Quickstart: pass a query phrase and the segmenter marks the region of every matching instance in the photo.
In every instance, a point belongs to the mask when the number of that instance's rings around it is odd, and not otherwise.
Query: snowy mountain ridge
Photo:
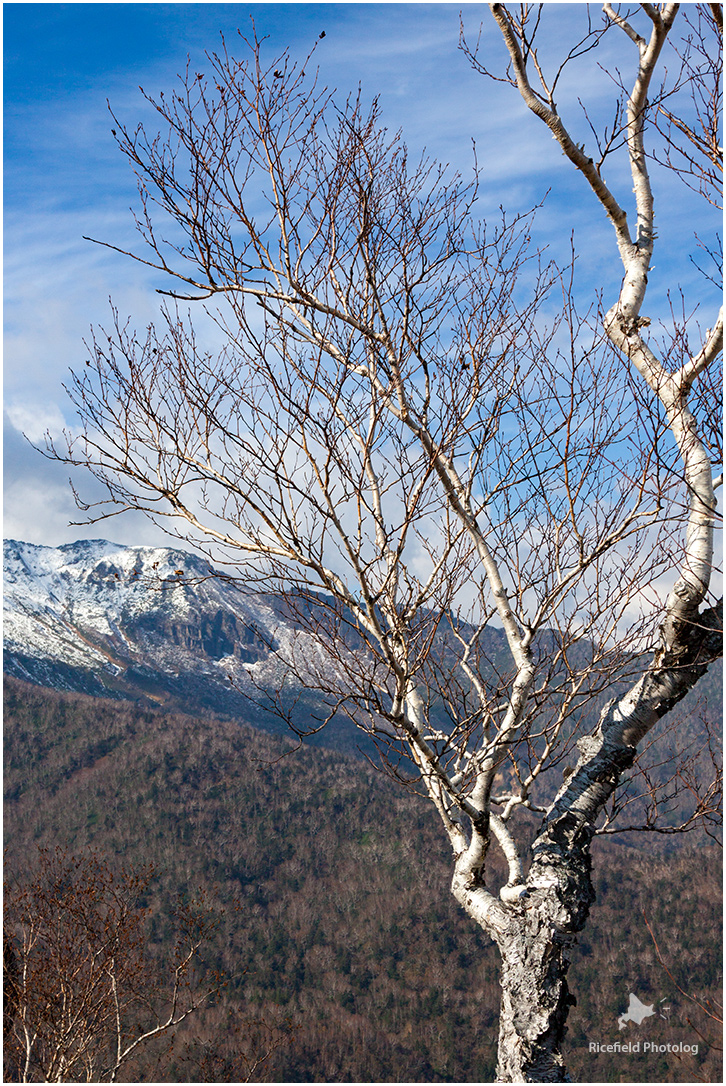
[[[306,636],[279,613],[265,595],[243,590],[232,579],[220,577],[206,561],[190,553],[170,548],[126,547],[103,540],[80,541],[54,548],[10,540],[4,542],[4,667],[7,672],[32,683],[118,697],[147,698],[156,703],[183,704],[234,713],[254,685],[278,685],[284,677],[274,648],[290,646]]]

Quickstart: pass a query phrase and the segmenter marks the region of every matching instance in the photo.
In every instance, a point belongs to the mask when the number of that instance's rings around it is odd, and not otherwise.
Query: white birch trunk
[[[581,760],[550,808],[532,848],[533,860],[523,891],[504,904],[483,888],[482,869],[469,861],[471,850],[460,858],[451,891],[473,919],[495,940],[502,956],[502,985],[497,1076],[497,1082],[569,1082],[563,1052],[569,1008],[575,1001],[568,989],[569,950],[585,924],[595,896],[591,881],[590,846],[595,830],[595,821],[615,789],[623,772],[632,765],[640,738],[691,689],[720,647],[720,607],[701,613],[698,624],[683,624],[678,642],[656,652],[651,669],[620,699],[607,706],[594,733],[580,740]]]

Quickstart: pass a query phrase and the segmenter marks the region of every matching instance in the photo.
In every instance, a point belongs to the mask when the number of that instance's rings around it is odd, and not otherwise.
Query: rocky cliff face
[[[188,709],[212,709],[251,717],[250,699],[261,687],[279,685],[282,667],[275,653],[280,646],[305,636],[263,595],[245,591],[234,580],[222,578],[203,560],[186,552],[162,548],[128,548],[97,539],[51,548],[14,541],[4,543],[4,669],[12,675],[43,685],[119,697],[144,698],[160,704],[181,705]]]

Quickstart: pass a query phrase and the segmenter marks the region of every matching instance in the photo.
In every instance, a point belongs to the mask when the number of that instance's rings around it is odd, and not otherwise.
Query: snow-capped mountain
[[[190,553],[168,548],[127,547],[96,539],[52,548],[9,540],[4,543],[4,670],[37,684],[107,696],[149,699],[156,703],[193,710],[208,709],[250,716],[250,702],[243,695],[263,686],[279,686],[282,666],[275,651],[305,637],[264,595],[243,591],[235,582],[216,576],[210,564]]]

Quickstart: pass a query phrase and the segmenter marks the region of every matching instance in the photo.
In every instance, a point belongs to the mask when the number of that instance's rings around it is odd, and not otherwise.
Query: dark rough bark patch
[[[575,1001],[569,990],[566,977],[569,966],[568,951],[574,937],[559,930],[548,915],[547,902],[543,901],[525,907],[522,926],[511,938],[498,940],[502,958],[502,978],[503,996],[501,1010],[498,1079],[504,1081],[560,1082],[569,1080],[561,1051],[569,1010]]]
[[[502,984],[504,993],[500,1026],[500,1062],[498,1073],[500,1081],[569,1082],[562,1052],[569,1009],[576,1002],[568,988],[569,949],[584,926],[595,896],[591,878],[590,846],[593,829],[569,813],[544,828],[536,845],[537,851],[527,882],[530,892],[518,910],[508,938],[498,940],[503,962]]]
[[[723,600],[719,600],[717,604],[696,615],[693,621],[670,619],[664,624],[662,631],[662,648],[656,653],[651,674],[648,680],[652,686],[649,692],[652,696],[658,696],[662,706],[660,716],[665,715],[691,690],[700,677],[706,673],[709,665],[723,654]]]

